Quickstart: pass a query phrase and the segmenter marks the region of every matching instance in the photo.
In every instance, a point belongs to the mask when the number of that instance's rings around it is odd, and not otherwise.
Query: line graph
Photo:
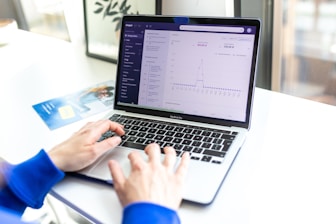
[[[226,96],[239,97],[241,93],[241,90],[237,88],[233,88],[222,86],[223,79],[221,80],[218,75],[214,76],[205,71],[204,66],[204,60],[205,59],[201,58],[199,63],[196,67],[195,75],[190,74],[184,78],[174,75],[171,76],[171,91],[186,91],[203,94],[210,94]]]

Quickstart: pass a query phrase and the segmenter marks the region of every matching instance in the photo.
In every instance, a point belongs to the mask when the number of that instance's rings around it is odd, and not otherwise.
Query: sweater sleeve
[[[64,178],[64,172],[60,171],[52,162],[44,150],[40,150],[38,154],[31,158],[19,164],[15,165],[9,164],[2,168],[2,170],[6,184],[0,189],[0,204],[3,206],[22,214],[27,206],[34,208],[40,208],[43,204],[44,199],[46,195],[55,184]]]
[[[123,217],[122,224],[138,224],[143,223],[154,224],[158,223],[159,224],[180,224],[180,220],[178,215],[177,212],[171,209],[155,204],[147,202],[136,202],[138,203],[133,203],[125,207],[123,213]]]

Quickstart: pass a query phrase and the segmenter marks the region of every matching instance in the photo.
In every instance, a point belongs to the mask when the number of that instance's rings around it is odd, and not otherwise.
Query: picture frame
[[[117,63],[119,44],[120,32],[122,17],[125,14],[161,14],[161,0],[83,0],[84,20],[85,35],[86,55],[95,58],[115,63]]]

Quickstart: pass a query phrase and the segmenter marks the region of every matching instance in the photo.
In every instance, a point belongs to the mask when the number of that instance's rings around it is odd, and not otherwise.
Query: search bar
[[[180,30],[193,31],[205,31],[222,32],[227,32],[238,33],[242,33],[244,32],[244,28],[242,27],[223,27],[217,26],[219,27],[213,26],[208,26],[190,25],[180,25]]]

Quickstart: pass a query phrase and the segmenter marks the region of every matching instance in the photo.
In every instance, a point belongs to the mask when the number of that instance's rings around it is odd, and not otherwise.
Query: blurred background
[[[161,0],[159,5],[161,14],[176,15],[219,16],[230,16],[257,17],[261,19],[263,24],[257,78],[257,86],[263,88],[336,106],[336,0],[202,0]],[[83,0],[5,0],[0,0],[0,18],[14,18],[17,22],[20,29],[60,39],[78,45],[85,45],[85,38]],[[34,220],[40,223],[87,223],[87,221],[53,198],[48,197],[44,207],[39,210],[27,209],[24,217],[28,220]],[[142,0],[140,4],[146,4],[151,0]],[[84,0],[94,2],[100,0]]]
[[[246,0],[186,0],[182,2],[177,0],[161,0],[160,5],[162,14],[214,16],[237,16],[258,17],[262,19],[263,27],[263,32],[258,69],[257,86],[268,89],[329,104],[336,105],[336,0],[256,0],[252,1]],[[15,17],[21,29],[58,38],[75,43],[84,43],[84,29],[83,0],[0,0],[0,17]],[[150,0],[145,0],[141,2],[145,4]]]

